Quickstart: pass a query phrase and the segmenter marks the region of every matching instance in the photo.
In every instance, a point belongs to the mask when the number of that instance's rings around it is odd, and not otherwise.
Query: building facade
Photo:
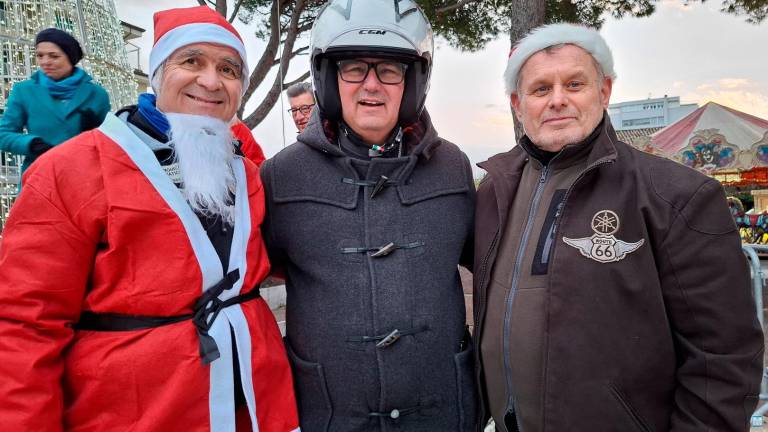
[[[678,96],[669,97],[665,95],[661,98],[657,98],[609,104],[608,112],[613,126],[617,131],[653,128],[663,128],[688,115],[698,108],[698,104],[681,104]]]
[[[80,41],[85,55],[79,65],[91,75],[95,81],[104,87],[108,93],[112,107],[118,107],[136,102],[137,86],[133,72],[127,58],[121,23],[118,18],[113,0],[0,0],[0,111],[4,109],[13,84],[26,79],[36,70],[34,41],[36,33],[45,28],[56,27],[72,34]],[[20,157],[7,154],[0,154],[0,233],[18,189]]]

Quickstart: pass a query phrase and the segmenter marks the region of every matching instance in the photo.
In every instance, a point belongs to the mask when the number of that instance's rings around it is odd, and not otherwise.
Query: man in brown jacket
[[[763,340],[749,286],[749,273],[720,183],[674,162],[640,152],[618,141],[606,112],[615,75],[610,49],[596,31],[567,23],[539,27],[517,44],[511,55],[505,76],[511,103],[526,132],[518,146],[479,165],[488,172],[478,190],[475,254],[475,339],[484,421],[492,415],[500,432],[636,431],[715,432],[743,431],[756,404],[761,375]]]

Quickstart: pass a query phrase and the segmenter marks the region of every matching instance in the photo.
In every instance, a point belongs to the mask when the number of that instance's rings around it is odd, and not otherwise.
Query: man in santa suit
[[[25,175],[25,188],[11,212],[0,249],[0,423],[6,431],[236,431],[286,432],[298,429],[292,381],[280,333],[267,304],[258,296],[258,285],[270,269],[260,233],[264,210],[262,187],[256,165],[237,154],[228,124],[239,106],[248,70],[243,42],[233,27],[210,8],[200,7],[162,11],[155,15],[155,42],[150,58],[150,74],[155,95],[141,94],[138,104],[109,115],[101,126],[49,151]]]

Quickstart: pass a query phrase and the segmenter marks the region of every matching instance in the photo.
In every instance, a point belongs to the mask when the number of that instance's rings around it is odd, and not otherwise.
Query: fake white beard
[[[174,113],[166,113],[171,128],[170,142],[174,150],[174,158],[179,167],[183,183],[183,194],[193,210],[207,216],[219,216],[230,225],[234,225],[234,207],[230,193],[234,188],[236,182],[230,164],[235,154],[230,127],[221,120],[204,116]]]

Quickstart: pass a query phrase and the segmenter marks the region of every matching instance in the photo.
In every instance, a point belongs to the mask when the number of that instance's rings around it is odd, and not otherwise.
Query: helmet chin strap
[[[397,148],[397,157],[401,157],[403,154],[402,140],[403,142],[403,128],[398,125],[383,144],[379,145],[370,145],[366,143],[362,137],[353,130],[342,120],[339,124],[340,130],[354,144],[365,147],[369,147],[368,154],[369,157],[380,157],[386,155],[396,148]],[[340,146],[340,143],[336,143]]]

